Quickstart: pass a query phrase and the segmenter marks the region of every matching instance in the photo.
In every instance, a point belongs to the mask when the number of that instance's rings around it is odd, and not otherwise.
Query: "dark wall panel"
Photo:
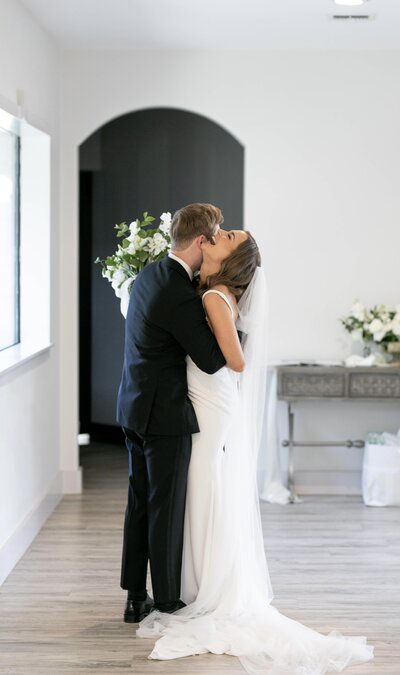
[[[119,309],[119,303],[109,283],[101,277],[100,267],[92,263],[98,255],[103,258],[117,248],[113,225],[123,221],[130,222],[146,210],[157,218],[164,211],[174,212],[177,208],[192,202],[212,202],[224,211],[226,229],[241,228],[243,220],[243,193],[244,151],[239,142],[217,124],[199,115],[174,109],[150,109],[124,115],[106,124],[80,146],[80,201],[81,255],[80,266],[81,284],[80,291],[81,321],[80,339],[81,397],[80,410],[81,430],[90,431],[93,425],[115,425],[115,404],[123,357],[124,321]]]

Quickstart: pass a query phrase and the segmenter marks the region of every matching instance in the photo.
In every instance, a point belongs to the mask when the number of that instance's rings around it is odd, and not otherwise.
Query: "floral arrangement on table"
[[[364,356],[368,356],[371,351],[369,345],[380,345],[384,351],[396,355],[400,353],[400,304],[396,305],[395,309],[389,309],[385,304],[377,305],[370,309],[365,308],[363,304],[358,299],[352,304],[350,315],[339,320],[350,334],[353,340],[364,343]]]
[[[121,240],[115,253],[103,259],[97,258],[94,262],[102,265],[102,276],[110,282],[117,296],[121,301],[121,313],[126,317],[130,294],[133,284],[139,273],[147,264],[160,260],[168,254],[171,248],[170,230],[171,220],[171,213],[167,212],[160,215],[160,224],[155,228],[153,224],[156,219],[144,211],[143,220],[137,219],[128,226],[125,222],[115,225],[116,235]]]

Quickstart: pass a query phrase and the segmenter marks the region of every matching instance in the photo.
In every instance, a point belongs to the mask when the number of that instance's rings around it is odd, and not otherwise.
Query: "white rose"
[[[395,310],[396,314],[400,316],[400,304],[398,304],[397,306],[396,304]]]
[[[131,242],[134,242],[140,228],[140,222],[141,221],[137,220],[130,223],[129,228],[130,232],[129,236],[125,237]]]
[[[369,329],[371,333],[374,333],[382,330],[383,326],[382,322],[380,319],[376,318],[369,324]]]
[[[391,329],[393,333],[397,336],[400,336],[400,318],[397,320],[394,319],[392,322],[392,327]]]
[[[145,240],[145,250],[152,254],[153,252],[154,254],[155,245],[153,239],[153,237],[150,237]]]
[[[363,321],[365,316],[365,311],[364,307],[361,302],[357,301],[353,303],[351,310],[351,316],[355,318],[360,321]]]
[[[137,235],[136,235],[134,239],[134,243],[136,248],[136,250],[143,250],[146,246],[148,244],[149,238],[143,238]]]
[[[123,250],[129,254],[133,254],[136,252],[137,248],[135,242],[131,242],[127,248]]]
[[[168,242],[165,239],[161,234],[157,232],[153,236],[152,238],[149,238],[148,243],[147,250],[156,257],[168,246]]]
[[[154,242],[156,246],[161,248],[161,250],[162,250],[167,247],[168,244],[166,239],[158,232],[154,234],[153,239]]]
[[[373,335],[374,339],[376,342],[380,342],[386,334],[387,330],[386,326],[384,326],[381,320],[376,318],[370,323],[369,330]]]
[[[159,227],[159,228],[164,234],[168,234],[170,230],[171,222],[172,218],[170,212],[166,212],[162,214],[161,213],[160,219],[161,223]]]

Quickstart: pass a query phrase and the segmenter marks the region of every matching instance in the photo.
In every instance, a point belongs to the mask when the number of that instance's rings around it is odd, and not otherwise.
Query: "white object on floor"
[[[400,506],[400,429],[397,435],[385,433],[381,435],[380,439],[383,443],[366,443],[364,454],[362,476],[362,491],[364,503],[369,506]]]
[[[82,433],[78,434],[78,444],[79,446],[88,445],[90,444],[90,434],[88,433]]]

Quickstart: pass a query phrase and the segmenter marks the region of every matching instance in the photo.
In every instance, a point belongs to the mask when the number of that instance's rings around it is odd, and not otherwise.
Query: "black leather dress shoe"
[[[145,600],[133,600],[130,596],[128,591],[128,596],[124,612],[124,622],[133,623],[137,623],[144,619],[150,612],[153,608],[154,604],[153,600],[148,594]]]
[[[153,609],[159,611],[163,613],[169,613],[171,614],[186,606],[186,605],[183,601],[179,600],[175,601],[174,601],[167,603],[161,603],[155,604]]]

